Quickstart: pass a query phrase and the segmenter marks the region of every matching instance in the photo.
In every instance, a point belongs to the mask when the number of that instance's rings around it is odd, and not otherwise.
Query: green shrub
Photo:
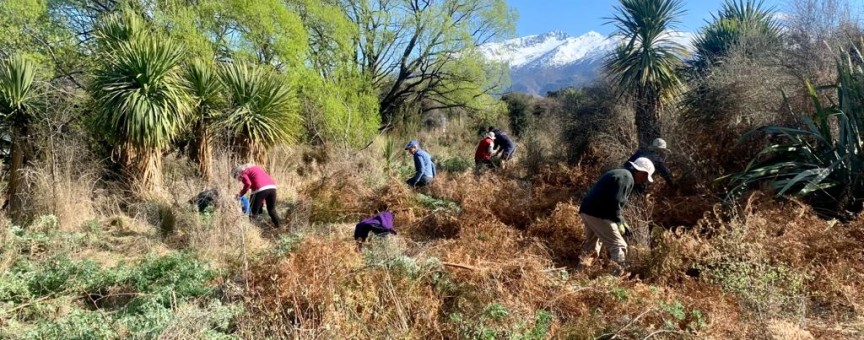
[[[35,296],[42,296],[54,293],[59,293],[65,291],[72,291],[89,286],[99,281],[102,273],[100,268],[95,262],[89,261],[74,262],[64,255],[56,258],[45,261],[34,267],[25,266],[28,270],[28,288],[31,294]]]
[[[233,321],[244,309],[236,305],[223,305],[214,298],[208,305],[199,306],[197,302],[179,304],[173,309],[151,300],[135,313],[124,313],[114,314],[101,311],[74,309],[68,314],[56,320],[40,320],[34,327],[27,329],[18,328],[9,330],[8,334],[0,333],[0,338],[12,334],[15,338],[32,339],[111,339],[120,338],[143,339],[168,338],[225,339],[236,339],[237,337],[230,334]]]
[[[448,314],[448,322],[456,326],[459,333],[459,338],[474,339],[505,339],[538,340],[546,339],[554,318],[552,314],[545,310],[538,310],[534,312],[533,320],[522,315],[515,315],[500,303],[494,303],[484,307],[483,312],[474,319],[468,319],[460,312]]]
[[[462,157],[458,156],[454,156],[443,161],[438,164],[437,167],[438,170],[453,173],[462,173],[467,171],[472,168],[474,164],[472,160]]]
[[[421,193],[417,193],[416,196],[418,201],[426,208],[432,210],[441,210],[448,211],[453,213],[457,213],[461,211],[461,207],[456,202],[444,199],[437,198],[427,195]]]
[[[11,269],[0,276],[0,301],[5,302],[21,303],[32,299],[54,294],[58,295],[64,293],[74,294],[84,290],[101,280],[102,273],[98,265],[91,261],[74,262],[64,255],[49,258],[41,262],[35,262],[25,259],[19,260]]]
[[[382,149],[382,152],[385,163],[384,169],[387,174],[391,174],[396,166],[396,160],[399,153],[399,148],[396,143],[392,138],[388,136]]]
[[[24,338],[35,339],[64,339],[77,340],[104,339],[117,338],[118,336],[115,332],[109,316],[105,313],[79,310],[73,310],[67,315],[55,321],[49,322],[41,322],[33,329],[25,334]]]
[[[546,339],[552,323],[554,319],[552,314],[545,310],[539,310],[535,312],[535,320],[534,325],[530,332],[525,335],[524,339],[529,340],[537,340]]]
[[[206,263],[189,254],[173,253],[163,256],[150,256],[131,264],[122,263],[112,269],[102,269],[93,261],[73,261],[65,253],[40,260],[20,258],[11,269],[0,275],[0,302],[6,310],[14,309],[18,312],[7,315],[7,322],[18,325],[14,329],[0,331],[0,338],[13,334],[17,337],[37,339],[54,338],[91,339],[130,337],[135,338],[157,338],[165,332],[180,332],[188,338],[225,338],[233,319],[243,310],[235,305],[221,305],[211,284],[216,274]],[[60,305],[72,311],[57,320],[50,316]],[[17,320],[36,320],[32,326],[20,326]],[[75,304],[69,305],[69,301],[81,301],[83,305]],[[22,304],[28,304],[25,308],[14,308]],[[84,311],[83,306],[97,309]]]
[[[31,299],[32,295],[29,290],[28,282],[16,273],[9,271],[0,276],[0,302],[6,302],[19,303]]]
[[[529,95],[521,93],[509,93],[502,97],[502,99],[507,105],[508,115],[511,129],[512,129],[515,136],[520,137],[531,128],[533,122],[534,98]]]
[[[62,232],[58,229],[57,219],[53,215],[39,216],[33,223],[27,227],[23,227],[14,225],[7,225],[5,230],[6,234],[2,248],[4,254],[15,254],[26,255],[32,257],[49,257],[68,252],[81,245],[91,237],[87,234],[78,232]]]
[[[397,173],[398,177],[407,179],[413,177],[416,171],[416,170],[413,165],[403,165],[397,168]]]
[[[487,317],[491,319],[496,321],[500,321],[510,315],[509,311],[504,306],[499,303],[495,303],[488,306],[485,310],[483,314]]]
[[[274,252],[279,257],[286,255],[296,250],[305,238],[303,234],[295,232],[285,235],[281,236],[276,245]]]
[[[183,300],[211,294],[213,290],[209,285],[209,281],[215,278],[215,272],[203,261],[197,259],[192,255],[181,253],[173,253],[162,257],[149,256],[140,262],[130,267],[122,265],[114,269],[116,280],[113,285],[128,287],[137,292],[157,297],[167,307],[171,302],[179,299]]]
[[[728,292],[735,294],[748,306],[761,313],[780,311],[786,308],[794,309],[798,306],[798,302],[806,287],[807,278],[804,274],[798,273],[784,264],[771,264],[763,262],[742,262],[732,260],[717,263],[712,270],[707,270],[709,280],[718,285]]]
[[[689,311],[687,309],[680,301],[676,300],[671,303],[660,302],[660,309],[664,314],[664,328],[672,330],[676,330],[684,327],[683,330],[693,332],[700,330],[705,326],[705,320],[702,311],[698,309],[693,309]]]

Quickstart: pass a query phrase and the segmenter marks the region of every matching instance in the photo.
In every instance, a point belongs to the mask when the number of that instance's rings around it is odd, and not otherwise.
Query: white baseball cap
[[[488,132],[485,137],[490,138],[494,140],[495,138],[495,134],[492,132]]]
[[[648,173],[648,182],[653,182],[652,176],[655,171],[655,168],[653,162],[647,158],[643,157],[639,157],[634,161],[628,163],[636,170],[642,172]]]
[[[652,141],[652,146],[659,149],[667,149],[667,145],[666,141],[661,138],[657,138]]]

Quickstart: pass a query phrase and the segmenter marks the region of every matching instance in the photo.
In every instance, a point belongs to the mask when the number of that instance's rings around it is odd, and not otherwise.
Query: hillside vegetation
[[[791,7],[784,21],[758,1],[727,1],[693,42],[696,53],[684,59],[679,45],[665,38],[681,13],[679,0],[622,0],[609,16],[625,43],[606,58],[605,76],[584,88],[566,88],[537,97],[514,93],[497,96],[506,67],[478,59],[476,45],[510,35],[515,13],[503,0],[393,1],[49,1],[0,1],[0,149],[4,165],[0,271],[0,338],[9,339],[428,339],[844,339],[864,337],[864,188],[862,184],[864,113],[864,30],[848,8],[835,1],[808,0]],[[629,275],[613,276],[606,252],[593,266],[579,268],[579,249],[585,238],[578,205],[602,172],[619,166],[637,149],[660,135],[668,141],[672,183],[659,180],[644,194],[632,194],[625,216],[634,232],[627,237]],[[276,180],[281,229],[242,214],[235,196],[243,185],[230,175],[234,165],[255,161]],[[483,131],[491,124],[510,132],[518,144],[515,162],[505,170],[474,172],[471,157]],[[385,206],[394,213],[397,236],[373,239],[358,253],[353,236],[355,224]],[[403,183],[414,171],[412,158],[402,147],[414,138],[431,153],[440,173],[429,187],[414,189]],[[201,212],[191,199],[207,188],[219,192],[215,205]]]

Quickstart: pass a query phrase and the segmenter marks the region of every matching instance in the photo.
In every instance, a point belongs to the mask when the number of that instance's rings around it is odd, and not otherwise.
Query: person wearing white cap
[[[494,168],[494,164],[492,160],[492,155],[494,151],[494,146],[495,136],[493,132],[487,132],[482,140],[479,142],[475,152],[475,167],[478,172],[490,168]]]
[[[580,257],[580,265],[590,265],[592,256],[598,256],[602,245],[608,248],[611,260],[618,264],[622,268],[626,268],[626,258],[627,244],[622,235],[627,227],[622,215],[622,211],[634,186],[654,181],[652,177],[655,170],[653,163],[647,158],[642,157],[628,163],[625,168],[611,170],[603,174],[590,190],[582,201],[580,208],[580,215],[584,221],[585,242],[582,247],[582,253]]]
[[[668,150],[666,141],[661,138],[655,138],[649,147],[639,149],[625,162],[625,166],[639,158],[648,158],[653,163],[658,174],[665,180],[667,184],[674,187],[674,184],[670,170],[666,166],[664,161],[665,155]],[[636,191],[640,193],[646,190],[646,185],[639,185],[635,187]]]

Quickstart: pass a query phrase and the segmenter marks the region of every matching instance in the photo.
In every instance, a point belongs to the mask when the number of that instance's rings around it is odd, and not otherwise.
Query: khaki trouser
[[[625,266],[625,259],[627,248],[627,244],[620,233],[617,224],[614,222],[584,214],[580,214],[584,222],[585,235],[586,239],[582,247],[582,254],[586,255],[591,253],[595,256],[599,256],[602,245],[605,245],[608,249],[611,260],[622,266]]]

